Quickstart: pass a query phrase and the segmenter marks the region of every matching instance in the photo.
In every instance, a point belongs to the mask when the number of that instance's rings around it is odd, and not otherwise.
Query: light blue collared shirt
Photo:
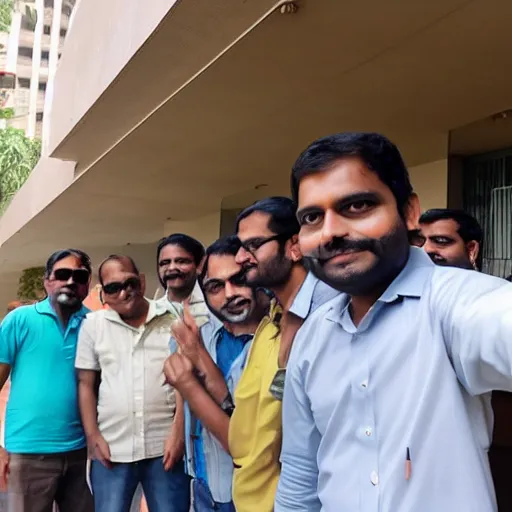
[[[376,512],[493,512],[497,510],[487,451],[491,441],[493,420],[489,394],[494,388],[512,392],[512,285],[506,281],[471,271],[435,266],[421,249],[412,248],[407,265],[356,328],[349,315],[347,295],[341,294],[310,315],[296,337],[287,370],[283,408],[283,426],[282,471],[277,494],[275,511]],[[410,450],[412,472],[408,480],[405,476],[406,450]]]
[[[309,316],[308,315],[322,305],[341,293],[334,289],[322,281],[315,277],[312,273],[308,273],[304,281],[294,299],[289,311],[300,318],[305,319]]]

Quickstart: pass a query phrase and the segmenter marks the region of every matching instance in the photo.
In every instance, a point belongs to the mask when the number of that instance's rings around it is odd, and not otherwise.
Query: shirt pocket
[[[103,343],[99,343],[96,347],[100,368],[110,371],[116,371],[119,366],[119,357],[115,350]]]

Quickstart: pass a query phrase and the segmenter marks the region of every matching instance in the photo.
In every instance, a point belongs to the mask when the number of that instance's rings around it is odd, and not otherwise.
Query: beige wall
[[[220,208],[219,211],[213,214],[205,216],[199,219],[195,219],[188,222],[169,219],[164,225],[162,236],[167,236],[173,233],[185,233],[197,239],[207,246],[216,240],[220,236],[221,216]]]
[[[432,208],[443,208],[447,206],[448,184],[448,160],[444,159],[409,168],[410,177],[415,191],[419,196],[422,211]]]
[[[51,134],[49,144],[50,152],[71,130],[97,100],[139,49],[177,0],[128,1],[124,0],[88,0],[77,5],[72,26],[66,38],[64,50],[55,79]],[[133,90],[133,97],[136,102],[139,91]],[[147,80],[152,80],[152,76],[147,76]]]

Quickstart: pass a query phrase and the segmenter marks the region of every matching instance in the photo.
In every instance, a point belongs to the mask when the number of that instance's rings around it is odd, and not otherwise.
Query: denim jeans
[[[232,502],[224,503],[215,502],[207,485],[205,482],[199,479],[194,479],[192,484],[193,494],[194,512],[208,512],[212,511],[225,512],[236,512]]]
[[[190,479],[184,472],[184,462],[177,463],[168,473],[164,470],[162,456],[131,463],[115,463],[111,469],[107,469],[99,461],[92,461],[91,470],[91,482],[95,506],[95,510],[101,512],[125,512],[129,510],[136,489],[139,483],[141,484],[148,507],[151,512],[188,512],[190,507]]]

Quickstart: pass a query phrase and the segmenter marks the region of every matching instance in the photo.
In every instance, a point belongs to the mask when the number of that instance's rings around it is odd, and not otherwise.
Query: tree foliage
[[[41,300],[44,296],[44,275],[45,267],[34,267],[26,269],[23,271],[19,281],[18,294],[18,299],[22,301],[26,301]]]
[[[0,0],[0,32],[9,32],[11,23],[14,6],[14,0]]]
[[[38,161],[41,153],[41,141],[37,139],[33,140],[26,137],[23,131],[11,127],[4,129],[0,129],[0,212],[3,212],[15,194],[25,182]]]

